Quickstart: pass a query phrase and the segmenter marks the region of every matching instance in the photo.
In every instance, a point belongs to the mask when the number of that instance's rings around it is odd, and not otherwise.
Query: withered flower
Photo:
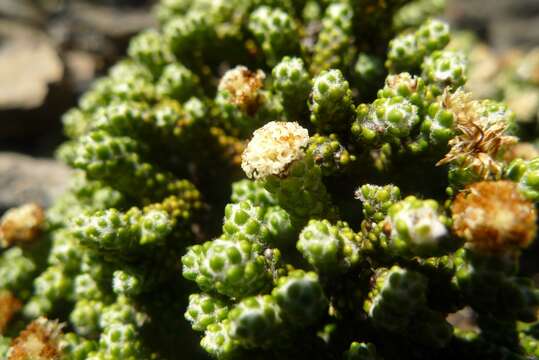
[[[9,291],[0,291],[0,335],[4,333],[9,323],[16,313],[20,310],[22,306],[22,302],[14,296],[14,294]]]
[[[62,325],[56,320],[52,321],[41,317],[32,322],[20,333],[18,337],[13,340],[8,356],[8,360],[58,360],[62,358],[62,348],[61,344],[62,330]]]
[[[240,110],[246,114],[251,116],[255,114],[263,102],[263,98],[259,90],[262,88],[265,76],[262,71],[253,72],[244,66],[238,66],[225,73],[219,84],[219,90],[221,91],[225,90],[230,96],[229,101],[240,108]]]
[[[511,251],[528,247],[534,239],[537,229],[536,221],[537,217],[536,211],[533,203],[522,196],[519,192],[516,184],[510,181],[484,181],[470,185],[458,195],[452,205],[453,219],[453,232],[467,241],[468,246],[476,250],[493,253]]]
[[[10,246],[16,243],[27,243],[36,239],[40,234],[44,226],[45,216],[43,209],[38,205],[34,203],[29,203],[16,208],[13,208],[7,211],[0,220],[0,245],[5,247]]]
[[[502,150],[517,142],[517,137],[505,135],[509,124],[503,121],[493,122],[486,116],[481,115],[479,101],[471,100],[471,95],[460,90],[452,94],[445,90],[443,97],[444,106],[454,113],[459,134],[449,141],[450,151],[436,165],[438,166],[454,162],[465,168],[469,168],[483,179],[499,178],[502,172],[501,165],[497,160]]]

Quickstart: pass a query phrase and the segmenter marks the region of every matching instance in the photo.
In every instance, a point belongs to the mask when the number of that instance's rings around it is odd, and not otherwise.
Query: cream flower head
[[[282,176],[286,174],[289,167],[293,162],[302,159],[305,155],[305,149],[309,141],[308,131],[295,122],[270,122],[255,131],[252,138],[242,156],[242,168],[248,177],[254,179],[264,178],[270,175]]]

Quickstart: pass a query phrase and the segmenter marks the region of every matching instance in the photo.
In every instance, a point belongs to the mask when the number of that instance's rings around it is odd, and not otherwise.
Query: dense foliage
[[[67,140],[57,156],[75,169],[70,190],[45,212],[33,203],[8,211],[0,222],[0,354],[9,359],[174,359],[210,356],[221,359],[525,359],[539,357],[537,311],[539,292],[530,279],[531,266],[520,266],[521,258],[533,263],[537,216],[534,202],[539,201],[539,160],[534,146],[517,140],[525,129],[507,106],[492,99],[478,99],[464,89],[467,78],[467,54],[448,46],[451,36],[448,24],[433,18],[444,6],[440,1],[372,0],[162,0],[156,9],[160,28],[144,31],[131,40],[127,58],[111,68],[63,118]],[[469,314],[465,326],[457,324],[455,314]]]

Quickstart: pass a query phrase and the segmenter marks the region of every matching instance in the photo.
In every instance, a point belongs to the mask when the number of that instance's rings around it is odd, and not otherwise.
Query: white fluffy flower
[[[304,150],[308,143],[309,139],[308,131],[295,122],[270,122],[265,125],[254,132],[252,140],[249,143],[242,156],[242,168],[249,178],[259,179],[272,175],[282,176],[285,175],[289,167],[294,161],[302,159],[305,154]]]

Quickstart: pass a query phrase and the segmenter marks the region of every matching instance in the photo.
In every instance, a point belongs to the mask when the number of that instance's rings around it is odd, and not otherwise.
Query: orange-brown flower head
[[[21,332],[18,337],[13,340],[11,347],[8,353],[8,360],[58,360],[62,358],[62,347],[61,343],[62,333],[62,326],[57,320],[53,321],[40,317],[29,324],[26,329]]]
[[[0,291],[0,335],[4,333],[9,323],[14,316],[20,309],[23,303],[15,297],[10,291]]]
[[[38,205],[34,203],[30,203],[19,207],[8,210],[0,220],[0,245],[7,247],[17,243],[27,243],[36,239],[40,234],[44,225],[45,217],[43,209]]]
[[[237,106],[244,113],[251,116],[255,114],[263,102],[263,98],[259,90],[262,88],[265,76],[262,71],[253,72],[244,66],[238,66],[225,73],[220,82],[218,91],[227,94],[227,101]]]
[[[469,247],[476,250],[493,253],[516,250],[528,247],[535,237],[537,228],[536,223],[537,216],[534,204],[521,196],[515,183],[510,181],[484,181],[470,185],[458,195],[452,205],[453,219],[453,231],[459,236],[465,239]]]

